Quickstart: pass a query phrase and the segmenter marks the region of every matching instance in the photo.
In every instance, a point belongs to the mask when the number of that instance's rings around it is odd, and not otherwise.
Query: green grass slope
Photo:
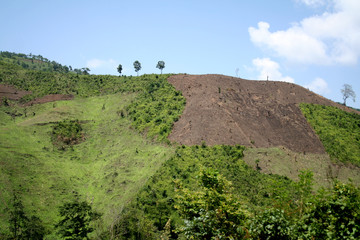
[[[147,140],[130,128],[131,122],[117,113],[124,108],[135,98],[135,94],[115,94],[111,95],[36,105],[26,109],[32,115],[27,117],[17,117],[14,122],[11,117],[6,114],[7,108],[1,106],[0,117],[1,126],[0,133],[0,197],[1,207],[0,229],[6,228],[8,217],[7,212],[13,191],[19,192],[24,200],[25,209],[39,216],[46,224],[50,228],[58,218],[57,207],[64,202],[72,199],[77,196],[91,203],[96,210],[104,214],[105,224],[109,224],[116,215],[116,211],[131,200],[147,179],[154,174],[164,161],[172,155],[173,149]],[[86,140],[65,150],[58,149],[51,142],[52,123],[64,119],[79,119],[84,130]],[[23,112],[25,108],[18,108],[17,112]]]
[[[304,115],[315,131],[318,135],[324,146],[327,152],[332,158],[344,163],[351,163],[357,166],[360,166],[360,114],[346,112],[334,107],[311,104],[301,104],[300,107]]]
[[[144,75],[139,77],[91,75],[76,75],[71,73],[47,72],[26,69],[0,60],[0,83],[10,84],[25,90],[31,90],[33,94],[24,98],[22,102],[49,94],[75,94],[75,100],[49,103],[24,107],[10,100],[10,106],[0,106],[0,200],[1,204],[0,209],[0,232],[7,234],[13,193],[17,193],[23,201],[27,215],[35,215],[44,221],[48,231],[53,233],[53,227],[58,218],[58,206],[77,197],[91,204],[96,211],[100,212],[103,216],[96,229],[106,228],[118,217],[120,209],[129,203],[149,177],[153,175],[163,162],[173,154],[174,148],[165,144],[173,124],[179,117],[185,104],[185,99],[167,81],[168,75]],[[81,123],[84,139],[79,144],[63,148],[53,144],[53,126],[64,119],[77,120]]]

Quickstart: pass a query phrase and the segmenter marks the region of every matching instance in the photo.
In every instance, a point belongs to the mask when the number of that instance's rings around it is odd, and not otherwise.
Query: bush
[[[65,239],[82,239],[87,238],[87,234],[92,232],[93,228],[89,226],[91,222],[99,218],[101,215],[93,211],[90,205],[86,202],[80,202],[77,200],[69,203],[65,203],[63,206],[59,207],[59,212],[61,219],[55,226],[58,231],[58,234],[62,236]]]
[[[80,123],[79,120],[65,120],[56,124],[53,127],[52,136],[53,134],[53,141],[55,144],[66,145],[72,145],[80,143],[84,138],[84,134]]]
[[[252,220],[250,224],[250,233],[255,239],[268,240],[274,240],[281,239],[285,240],[288,239],[292,239],[292,227],[293,229],[291,222],[287,218],[285,214],[284,210],[271,208],[272,209],[267,209],[260,213],[255,216]]]
[[[332,189],[328,190],[324,190],[317,195],[312,201],[308,203],[305,213],[298,225],[298,236],[304,239],[360,239],[360,193],[359,189],[351,184],[344,184],[337,182],[335,182]]]

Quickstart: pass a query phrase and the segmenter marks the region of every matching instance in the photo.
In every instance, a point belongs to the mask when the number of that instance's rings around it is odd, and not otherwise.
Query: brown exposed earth
[[[0,84],[0,100],[2,100],[4,97],[10,100],[18,100],[22,98],[22,97],[26,95],[31,94],[31,92],[22,90],[20,90],[10,85]],[[3,101],[0,101],[1,102]]]
[[[20,90],[10,85],[0,84],[0,105],[2,104],[2,100],[4,97],[10,100],[16,101],[19,100],[26,95],[31,94],[31,92],[29,91]],[[52,94],[39,98],[38,98],[24,104],[26,106],[37,104],[62,100],[69,100],[73,99],[73,95]]]
[[[233,145],[238,144],[247,146],[268,148],[282,146],[296,152],[326,153],[320,140],[306,120],[298,106],[301,102],[335,106],[348,111],[355,111],[331,101],[295,84],[275,81],[253,81],[220,75],[173,75],[168,80],[176,89],[181,91],[186,100],[186,105],[180,120],[174,124],[173,132],[169,135],[169,140],[188,145],[200,144],[204,141],[209,145],[222,144]]]
[[[40,98],[37,98],[23,105],[28,106],[35,104],[42,104],[42,103],[58,101],[63,100],[71,100],[75,97],[72,95],[55,94],[51,94]]]

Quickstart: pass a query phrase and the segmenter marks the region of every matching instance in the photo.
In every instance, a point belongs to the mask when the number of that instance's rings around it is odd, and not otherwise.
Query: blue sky
[[[6,0],[0,0],[1,13],[0,18],[0,51],[38,54],[74,68],[89,67],[92,74],[117,74],[116,70],[117,64],[122,64],[126,75],[136,75],[132,63],[138,59],[143,66],[139,74],[160,72],[155,66],[159,60],[165,61],[164,73],[178,73],[203,74],[214,73],[240,77],[253,80],[266,79],[294,82],[334,101],[343,102],[340,90],[344,84],[350,84],[357,95],[355,102],[348,98],[347,104],[360,109],[360,0],[281,0],[277,1],[257,0],[217,0],[152,0],[125,1],[105,0],[100,1],[82,0]]]

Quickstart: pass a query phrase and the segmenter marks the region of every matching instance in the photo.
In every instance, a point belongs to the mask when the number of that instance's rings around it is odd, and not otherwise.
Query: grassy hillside
[[[60,204],[77,196],[93,204],[94,208],[104,214],[105,223],[109,224],[119,208],[133,198],[136,192],[149,177],[153,175],[165,160],[172,155],[173,149],[148,141],[129,128],[131,124],[129,120],[118,115],[118,111],[130,103],[134,98],[135,94],[117,94],[106,96],[44,104],[28,107],[27,111],[36,114],[32,116],[15,118],[15,122],[5,113],[8,109],[1,107],[0,155],[1,197],[1,207],[0,212],[5,215],[1,218],[0,229],[4,229],[7,219],[7,204],[11,202],[12,192],[16,191],[23,195],[25,208],[30,212],[34,212],[45,221],[47,227],[51,227],[57,219],[57,208]],[[65,150],[57,149],[51,141],[52,122],[68,119],[79,119],[82,123],[86,140]],[[22,112],[24,108],[18,108],[17,111]]]
[[[326,150],[332,158],[344,163],[351,163],[360,167],[360,114],[346,112],[334,107],[310,104],[301,104],[300,107],[303,113],[321,140]]]
[[[48,59],[40,55],[27,54],[17,53],[5,51],[0,51],[0,60],[4,62],[10,63],[22,67],[23,69],[34,70],[49,72],[72,73],[88,75],[89,70],[88,68],[74,69],[70,66],[63,65],[55,61],[51,61]]]
[[[10,106],[0,106],[0,168],[1,206],[0,232],[8,233],[8,228],[13,192],[17,193],[23,200],[25,210],[29,215],[34,214],[44,221],[47,230],[53,232],[54,223],[58,220],[58,207],[65,202],[77,198],[89,202],[95,210],[103,214],[102,223],[96,228],[101,232],[103,226],[109,226],[118,215],[118,211],[130,201],[148,178],[153,175],[165,160],[171,156],[174,150],[171,146],[163,145],[174,121],[180,116],[185,102],[184,98],[166,81],[168,75],[145,75],[138,77],[129,77],[82,75],[27,70],[15,65],[0,61],[0,83],[6,83],[34,92],[31,96],[25,97],[22,102],[26,102],[30,99],[54,93],[65,94],[76,94],[74,101],[63,101],[25,107],[17,106],[15,102],[10,102]],[[54,137],[52,133],[59,122],[66,119],[75,120],[81,124],[83,139],[79,144],[62,147],[53,144]],[[159,141],[154,142],[155,136]]]

